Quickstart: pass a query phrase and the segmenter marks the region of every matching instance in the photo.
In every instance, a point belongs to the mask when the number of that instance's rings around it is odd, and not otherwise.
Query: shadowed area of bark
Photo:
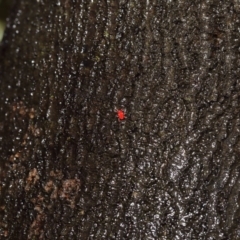
[[[240,21],[240,3],[236,0],[159,1],[120,0],[104,1],[77,1],[63,0],[53,1],[38,0],[34,1],[15,1],[0,51],[0,192],[0,233],[1,239],[157,239],[240,239],[240,193],[240,128],[239,105],[240,41],[239,37]],[[118,108],[125,112],[126,118],[120,121],[117,117]]]

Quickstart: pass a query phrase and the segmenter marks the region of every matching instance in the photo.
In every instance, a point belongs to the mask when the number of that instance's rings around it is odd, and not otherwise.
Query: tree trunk
[[[240,3],[236,0],[185,1],[101,0],[65,0],[51,1],[41,0],[31,1],[15,1],[0,52],[0,178],[1,182],[0,221],[0,239],[94,239],[138,239],[240,239],[240,171],[240,119],[239,115],[240,99],[240,40],[239,36],[240,22]],[[117,116],[117,110],[122,110],[126,116]]]

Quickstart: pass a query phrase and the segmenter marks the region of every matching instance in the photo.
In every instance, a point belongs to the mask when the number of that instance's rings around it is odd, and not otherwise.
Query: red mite
[[[123,110],[117,110],[118,119],[121,120],[125,119],[125,114]]]

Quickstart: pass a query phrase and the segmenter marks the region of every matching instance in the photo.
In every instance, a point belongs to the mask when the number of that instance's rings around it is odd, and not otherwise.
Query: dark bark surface
[[[164,0],[145,1],[137,0],[80,1],[68,0],[48,1],[44,0],[28,1],[15,1],[0,52],[0,192],[0,239],[136,239],[184,239],[240,239],[240,118],[239,114],[240,74],[240,2],[236,0],[223,1],[215,0],[204,1]],[[126,118],[120,121],[115,113],[117,109],[125,110]]]

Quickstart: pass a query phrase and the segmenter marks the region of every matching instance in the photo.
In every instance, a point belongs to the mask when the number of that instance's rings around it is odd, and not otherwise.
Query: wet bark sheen
[[[141,0],[88,0],[28,1],[15,1],[4,40],[0,52],[0,156],[1,199],[0,204],[0,239],[136,239],[240,239],[240,174],[240,119],[239,115],[240,71],[239,33],[240,25],[240,3],[236,0],[223,1],[215,0],[204,1],[164,0],[145,1]],[[125,112],[126,118],[120,121],[116,115],[119,108]]]

